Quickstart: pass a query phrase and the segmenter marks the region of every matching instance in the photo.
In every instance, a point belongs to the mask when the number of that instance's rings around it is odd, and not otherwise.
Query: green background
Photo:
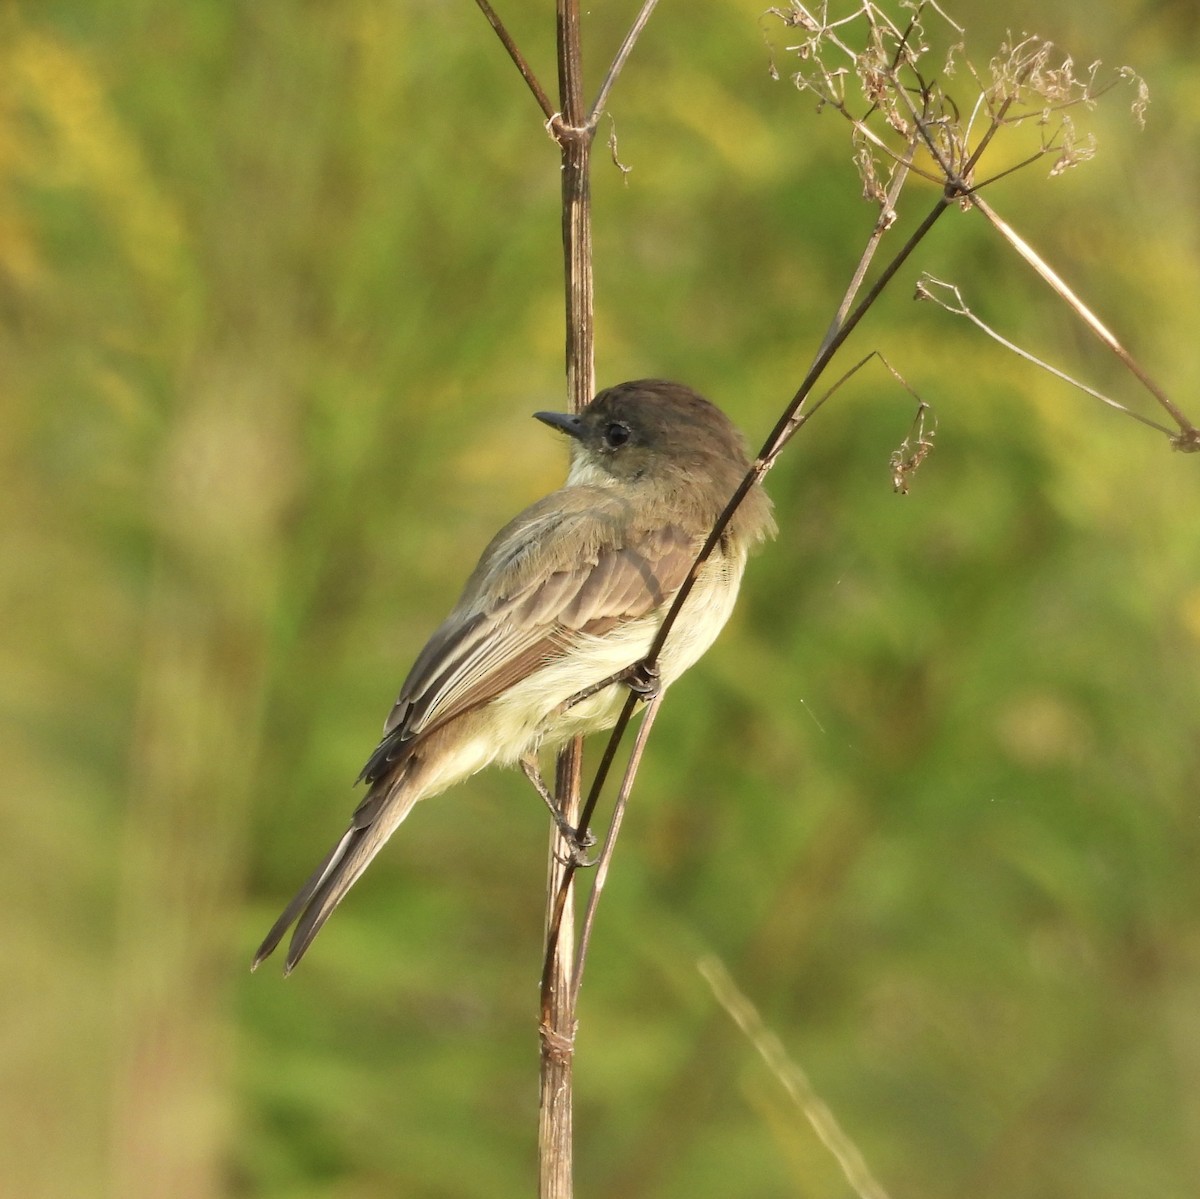
[[[530,1195],[535,1171],[537,1002],[547,818],[520,777],[492,772],[416,812],[289,980],[247,964],[266,926],[343,827],[360,767],[408,666],[499,523],[561,480],[564,448],[528,415],[563,400],[557,156],[529,94],[470,2],[41,2],[0,14],[1,799],[0,1190],[13,1196],[160,1199]],[[781,536],[751,563],[736,617],[715,649],[671,694],[655,729],[605,897],[584,988],[577,1072],[577,1191],[582,1197],[842,1197],[855,1193],[797,1105],[715,1000],[696,964],[719,958],[892,1197],[1182,1197],[1200,1194],[1200,460],[1017,360],[953,317],[910,301],[914,267],[871,315],[844,362],[878,348],[937,411],[937,448],[906,497],[893,495],[888,460],[912,420],[912,400],[881,367],[867,367],[794,442],[769,480]],[[788,84],[787,36],[756,2],[662,2],[611,101],[627,184],[598,148],[595,184],[599,380],[677,376],[722,404],[757,445],[802,376],[873,221],[850,163],[846,125]],[[1199,416],[1200,32],[1193,2],[959,3],[973,58],[984,66],[1006,30],[1037,29],[1087,62],[1134,63],[1152,87],[1148,128],[1137,132],[1122,88],[1080,119],[1100,142],[1097,160],[1054,181],[1042,163],[998,185],[991,199],[1088,299],[1193,416]],[[917,256],[1014,339],[1145,410],[1134,383],[975,214],[952,212]],[[500,8],[547,85],[554,85],[551,5],[511,0]],[[596,3],[583,25],[590,92],[635,6]],[[909,222],[933,199],[922,184],[905,201]],[[767,31],[785,79],[769,78]]]

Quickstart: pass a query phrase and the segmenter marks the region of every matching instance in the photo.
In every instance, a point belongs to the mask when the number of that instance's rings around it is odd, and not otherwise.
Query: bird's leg
[[[596,843],[596,837],[588,830],[579,830],[571,826],[562,813],[553,795],[544,782],[535,752],[529,752],[520,757],[519,764],[524,774],[547,807],[561,836],[567,841],[571,848],[571,857],[577,866],[585,866],[593,864],[586,859],[586,850]]]
[[[661,680],[657,664],[641,660],[610,675],[582,689],[561,703],[556,710],[556,714],[561,715],[598,692],[614,684],[623,683],[644,702],[649,704],[661,691]]]

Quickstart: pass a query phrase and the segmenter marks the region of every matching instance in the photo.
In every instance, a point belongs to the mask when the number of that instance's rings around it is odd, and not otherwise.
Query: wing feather
[[[418,736],[492,699],[537,668],[569,653],[584,637],[601,635],[622,621],[642,617],[662,607],[681,585],[699,546],[696,538],[678,527],[629,527],[627,506],[604,489],[576,487],[560,493],[557,512],[542,501],[502,530],[483,556],[458,605],[417,658],[385,726],[385,735],[360,775],[371,782],[405,754],[408,744]],[[538,573],[526,548],[530,532],[552,537],[553,559]],[[562,511],[562,498],[572,501]]]

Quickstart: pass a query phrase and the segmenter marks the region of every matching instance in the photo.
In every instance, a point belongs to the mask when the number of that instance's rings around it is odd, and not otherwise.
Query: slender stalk
[[[1195,442],[1197,431],[1182,411],[1071,288],[1028,243],[979,196],[972,196],[972,204],[1051,288],[1084,322],[1098,339],[1109,348],[1179,426],[1182,435]]]
[[[595,100],[588,114],[587,124],[590,130],[595,129],[606,106],[610,91],[626,62],[636,42],[657,4],[657,0],[644,0],[642,7],[621,45],[610,66]]]
[[[850,1188],[859,1199],[888,1199],[887,1193],[873,1175],[861,1150],[841,1127],[833,1112],[817,1093],[807,1075],[789,1056],[782,1042],[765,1024],[756,1008],[740,990],[721,961],[710,954],[700,960],[698,968],[720,1004],[756,1050],[768,1068],[803,1114],[815,1133],[837,1161]]]
[[[581,827],[585,828],[589,825],[606,781],[619,744],[638,704],[639,698],[635,693],[630,692],[621,711],[592,780],[587,799],[583,806],[580,817]]]
[[[573,1071],[576,1024],[574,974],[575,945],[574,866],[570,847],[556,826],[551,831],[547,885],[547,908],[540,1025],[539,1192],[541,1199],[570,1199],[573,1193]],[[557,58],[561,116],[551,122],[551,131],[561,147],[567,389],[570,411],[579,411],[594,394],[594,323],[590,192],[591,132],[583,128],[583,91],[579,0],[556,0]],[[578,737],[558,757],[555,798],[565,819],[578,827],[582,747]]]
[[[548,121],[555,116],[553,105],[521,52],[496,13],[487,0],[476,0],[477,5],[494,30],[533,94]]]
[[[639,700],[635,693],[630,691],[595,772],[589,791],[576,825],[578,829],[588,829],[618,747]],[[550,908],[553,915],[548,921],[546,953],[543,969],[543,980],[552,969],[555,956],[559,953],[558,931],[562,924],[572,893],[573,880],[580,863],[568,848],[566,864],[561,874],[557,893],[551,897]]]
[[[859,262],[831,324],[822,341],[818,353],[838,334],[860,289],[884,235],[895,220],[895,208],[902,190],[908,178],[916,145],[915,139],[910,138],[904,156],[898,163],[879,215]]]
[[[661,625],[645,660],[650,663],[656,662],[680,610],[694,586],[697,573],[710,556],[737,508],[751,488],[768,472],[798,421],[800,410],[816,382],[834,355],[860,322],[901,267],[958,195],[957,189],[948,185],[944,193],[837,331],[826,340],[793,398],[766,439],[757,459],[741,482],[715,524]]]
[[[1176,439],[1178,435],[1175,430],[1132,410],[1096,389],[1076,379],[1006,338],[976,315],[966,304],[958,286],[924,275],[918,285],[917,298],[930,300],[949,313],[964,317],[982,332],[1012,353],[1110,407],[1151,428],[1164,434],[1169,438]],[[954,297],[953,303],[939,295],[939,291],[947,292]],[[1092,314],[1084,308],[1086,314],[1085,319]]]
[[[908,138],[903,156],[898,159],[876,223],[841,302],[818,350],[818,355],[838,333],[861,287],[883,237],[896,219],[896,206],[912,169],[917,137],[915,133]],[[892,72],[897,71],[914,28],[911,21],[892,58]],[[865,118],[854,121],[855,128],[862,132],[870,133]]]
[[[551,842],[548,863],[548,901],[545,934],[548,950],[542,974],[539,1029],[540,1042],[539,1165],[539,1195],[544,1199],[569,1199],[573,1193],[572,1167],[574,1038],[576,1033],[574,972],[574,914],[571,860],[563,855],[563,842],[555,829]],[[582,762],[581,743],[578,739],[569,744],[557,760],[556,795],[578,797]]]
[[[605,885],[608,871],[623,818],[645,745],[662,701],[661,692],[651,700],[638,731],[615,804],[603,847],[598,858],[580,932],[575,965],[574,998],[577,1002],[597,906]]]

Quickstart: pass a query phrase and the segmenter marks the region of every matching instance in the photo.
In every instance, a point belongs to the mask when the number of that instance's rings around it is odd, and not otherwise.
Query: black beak
[[[583,423],[579,415],[575,414],[546,411],[540,411],[533,414],[535,418],[551,427],[577,439],[582,438],[584,431]]]

